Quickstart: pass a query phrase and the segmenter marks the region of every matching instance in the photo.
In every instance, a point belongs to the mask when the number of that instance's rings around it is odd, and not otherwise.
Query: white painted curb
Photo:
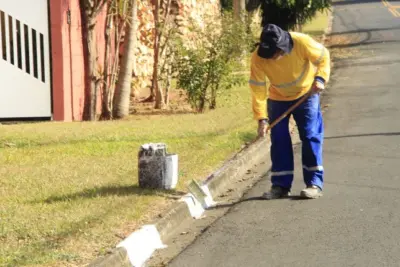
[[[161,240],[160,235],[155,225],[144,225],[141,229],[134,232],[129,236],[117,245],[116,247],[122,247],[126,249],[130,262],[133,267],[140,267],[144,266],[145,262],[149,259],[156,249],[162,249],[167,247]]]

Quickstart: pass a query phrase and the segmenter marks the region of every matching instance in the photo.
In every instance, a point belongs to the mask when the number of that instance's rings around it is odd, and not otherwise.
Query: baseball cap
[[[260,57],[268,59],[273,57],[277,50],[279,49],[283,51],[288,54],[290,53],[293,47],[293,41],[289,33],[289,32],[283,30],[276,25],[272,24],[266,24],[263,28],[260,38],[260,42],[258,50],[258,54]]]

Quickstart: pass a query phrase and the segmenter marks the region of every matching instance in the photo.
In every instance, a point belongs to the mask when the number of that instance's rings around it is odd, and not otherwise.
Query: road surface
[[[335,14],[333,24],[333,36],[354,39],[351,43],[347,42],[335,46],[335,50],[344,48],[348,56],[337,60],[329,89],[324,98],[330,105],[324,115],[325,125],[324,166],[326,174],[324,196],[317,200],[300,200],[295,197],[288,199],[268,201],[246,201],[236,205],[223,217],[219,219],[168,265],[172,267],[219,266],[360,266],[400,266],[400,57],[400,16],[395,7],[400,7],[400,2],[385,2],[368,0],[335,2]],[[293,192],[297,196],[303,187],[299,149],[296,147],[296,171]],[[269,179],[263,179],[244,198],[259,197],[270,186]]]

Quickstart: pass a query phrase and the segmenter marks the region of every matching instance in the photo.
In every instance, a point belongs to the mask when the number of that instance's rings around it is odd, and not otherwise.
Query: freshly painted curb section
[[[140,229],[134,232],[129,236],[118,244],[109,254],[92,262],[89,267],[133,267],[145,266],[146,260],[150,258],[154,251],[165,247],[164,243],[182,223],[201,218],[204,212],[210,205],[204,206],[190,193],[182,197],[178,202],[174,203],[170,209],[152,224],[145,225]],[[270,146],[270,139],[268,137],[259,140],[245,148],[224,164],[203,182],[202,187],[209,195],[209,200],[218,197],[221,193],[225,192],[228,185],[238,179],[244,176],[248,170],[257,165],[261,164],[269,156]],[[323,44],[331,30],[333,12],[329,14],[329,24],[325,32],[322,40]],[[290,131],[293,133],[296,124],[291,119],[290,126]]]

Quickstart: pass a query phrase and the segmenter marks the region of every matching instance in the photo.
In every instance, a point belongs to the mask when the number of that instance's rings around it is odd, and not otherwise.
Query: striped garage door
[[[0,58],[0,118],[24,118],[51,117],[51,91],[50,68],[49,28],[48,5],[48,0],[0,0]]]

